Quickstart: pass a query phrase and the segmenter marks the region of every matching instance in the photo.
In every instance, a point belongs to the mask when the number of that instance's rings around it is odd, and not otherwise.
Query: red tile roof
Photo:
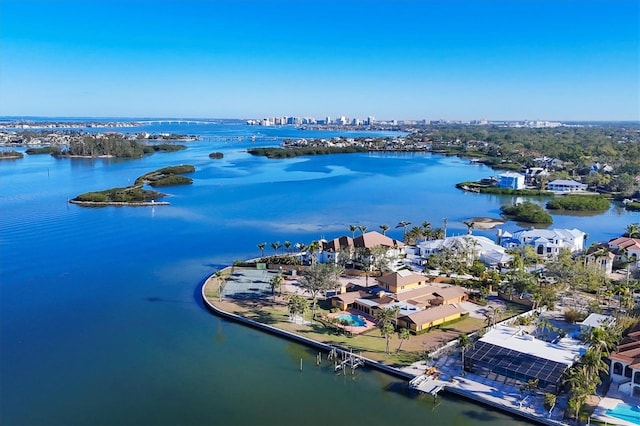
[[[631,367],[640,365],[640,320],[629,333],[622,340],[615,351],[610,355],[610,359],[622,361],[631,365]]]
[[[355,247],[372,248],[376,246],[381,246],[389,248],[400,248],[404,246],[402,242],[391,238],[376,231],[372,231],[359,236],[358,236],[353,239]]]

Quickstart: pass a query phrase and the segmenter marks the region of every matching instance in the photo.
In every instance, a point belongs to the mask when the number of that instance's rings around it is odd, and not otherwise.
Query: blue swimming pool
[[[337,319],[341,321],[345,321],[349,323],[349,325],[354,326],[361,327],[366,326],[366,322],[363,316],[352,314],[346,313],[342,313],[337,316]]]
[[[620,419],[632,423],[640,425],[640,406],[633,406],[622,403],[618,403],[613,409],[609,409],[606,411],[606,415]]]

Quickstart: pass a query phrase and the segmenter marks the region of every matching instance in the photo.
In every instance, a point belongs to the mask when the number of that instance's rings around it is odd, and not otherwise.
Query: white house
[[[525,176],[519,173],[511,172],[506,172],[499,175],[499,178],[497,186],[500,188],[505,188],[512,189],[516,190],[525,188]]]
[[[601,327],[605,328],[610,326],[615,323],[615,318],[611,316],[607,315],[599,314],[595,313],[591,313],[582,322],[578,323],[580,325],[581,331],[585,332],[592,328]]]
[[[611,274],[613,271],[613,265],[616,255],[609,248],[607,244],[599,244],[599,245],[591,247],[587,250],[585,258],[585,265],[594,265],[598,268],[602,270],[606,274]]]
[[[573,253],[582,251],[587,234],[577,229],[554,229],[550,230],[530,228],[531,229],[522,229],[511,233],[498,230],[498,244],[503,247],[509,249],[527,245],[533,246],[537,254],[553,258],[556,257],[562,248],[567,248]]]
[[[552,181],[547,184],[547,191],[564,192],[570,192],[583,191],[587,190],[587,185],[571,180],[557,179]]]
[[[462,236],[454,236],[443,239],[422,241],[407,251],[408,258],[412,256],[421,264],[433,254],[441,251],[444,249],[459,250],[468,248],[473,253],[473,257],[470,261],[476,258],[489,267],[501,267],[509,263],[513,258],[511,255],[507,254],[505,248],[498,245],[488,238],[483,236],[467,235]]]

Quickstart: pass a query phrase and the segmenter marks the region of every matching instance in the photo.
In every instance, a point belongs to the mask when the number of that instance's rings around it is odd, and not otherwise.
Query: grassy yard
[[[286,301],[280,295],[274,299],[258,299],[244,300],[218,299],[218,286],[215,279],[211,279],[205,285],[204,293],[206,298],[217,307],[225,311],[232,313],[327,344],[353,349],[353,351],[371,359],[395,366],[409,365],[423,358],[424,354],[457,338],[463,333],[469,333],[482,329],[485,325],[485,320],[469,317],[442,326],[424,334],[416,335],[411,335],[409,339],[402,341],[401,350],[397,351],[401,341],[396,333],[392,336],[389,343],[390,354],[385,354],[386,340],[381,336],[380,331],[376,328],[359,335],[348,335],[332,326],[316,320],[309,325],[290,323]],[[520,312],[518,305],[510,304],[503,316],[511,316]],[[318,306],[316,313],[317,318],[326,315],[329,311]],[[305,320],[311,320],[311,313],[307,313]]]

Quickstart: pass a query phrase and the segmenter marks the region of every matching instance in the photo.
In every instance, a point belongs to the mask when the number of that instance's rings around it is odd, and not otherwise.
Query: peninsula
[[[599,301],[593,293],[591,279],[610,287],[625,285],[622,279],[595,266],[592,250],[583,250],[584,235],[577,230],[541,230],[527,229],[503,236],[497,242],[518,248],[503,253],[498,267],[490,268],[500,246],[491,247],[485,237],[467,236],[446,237],[430,232],[426,222],[422,240],[414,235],[401,242],[374,231],[351,237],[344,235],[329,241],[314,241],[309,244],[272,242],[273,256],[263,256],[267,243],[258,243],[261,257],[216,271],[204,283],[201,293],[207,307],[218,315],[316,348],[327,355],[337,374],[348,374],[363,365],[406,379],[408,388],[435,396],[441,391],[451,392],[540,423],[559,426],[592,417],[612,423],[616,415],[605,407],[630,398],[615,391],[611,397],[590,400],[606,374],[613,374],[601,363],[591,371],[586,368],[592,360],[606,359],[629,330],[640,328],[636,317],[624,313],[631,302],[621,294],[619,301]],[[545,239],[563,247],[558,254],[537,256],[531,242]],[[638,234],[638,224],[632,224],[624,235],[608,243],[609,250],[616,250]],[[638,264],[631,260],[634,275],[638,275]],[[423,265],[439,265],[434,271]],[[526,267],[536,261],[538,268]],[[283,246],[287,253],[277,254]]]
[[[112,206],[145,206],[168,205],[168,202],[157,202],[156,200],[164,197],[168,195],[155,191],[143,189],[143,185],[147,184],[154,187],[180,185],[192,183],[192,179],[181,175],[183,174],[195,172],[195,167],[191,165],[180,165],[176,166],[167,167],[150,172],[138,177],[132,186],[121,188],[114,188],[102,191],[88,192],[77,196],[68,202],[87,207]]]

